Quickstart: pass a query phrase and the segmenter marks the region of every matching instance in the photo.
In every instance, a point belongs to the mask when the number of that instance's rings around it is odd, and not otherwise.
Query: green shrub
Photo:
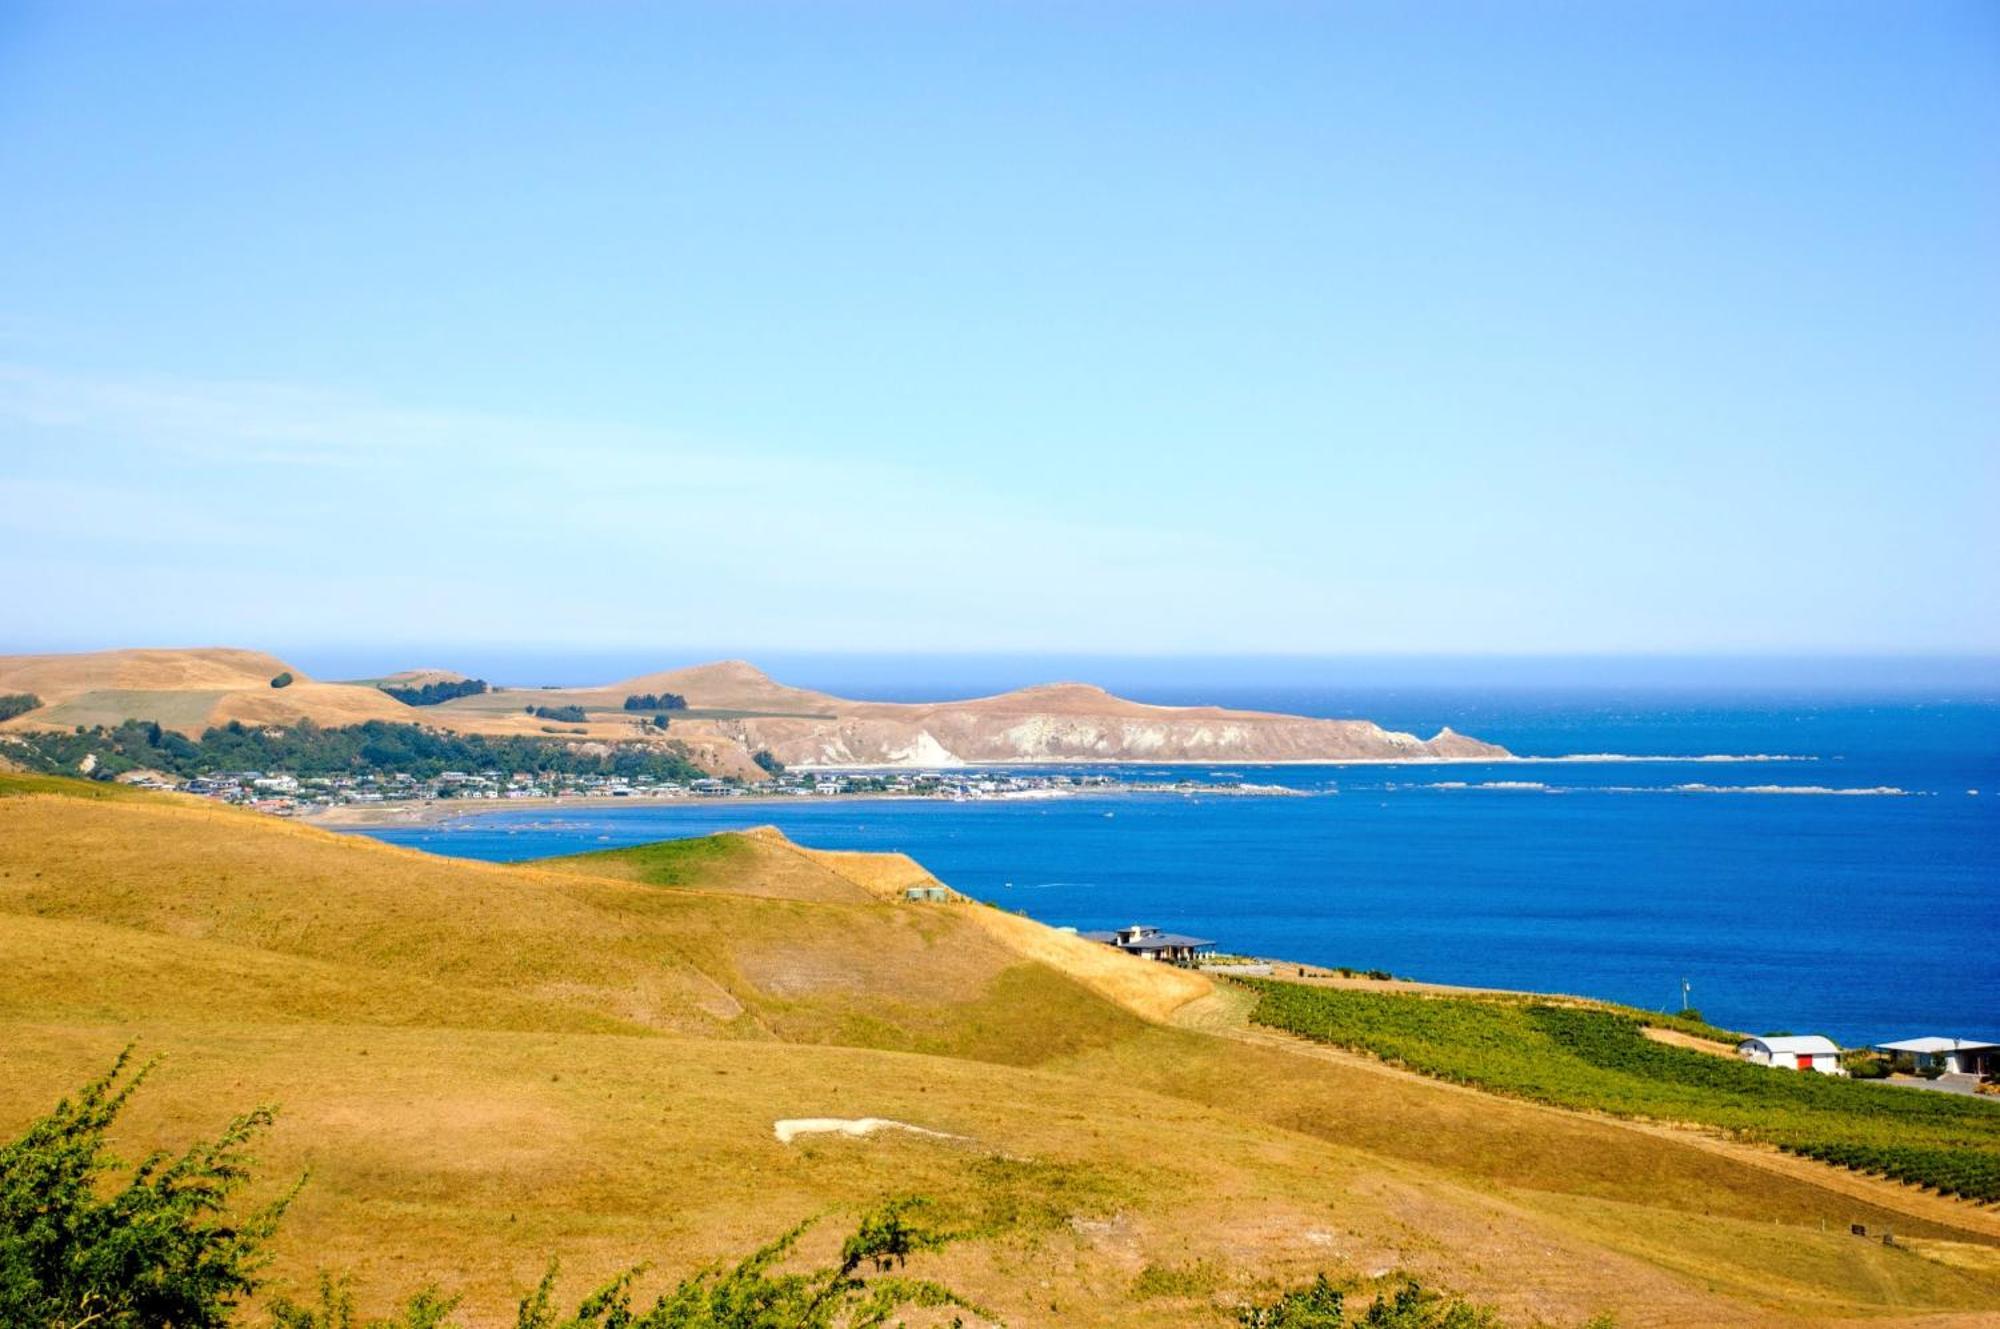
[[[1353,1318],[1346,1317],[1343,1293],[1322,1274],[1309,1286],[1287,1292],[1272,1302],[1247,1306],[1238,1311],[1238,1324],[1244,1329],[1497,1329],[1499,1322],[1494,1312],[1458,1299],[1439,1296],[1412,1282],[1376,1296],[1366,1309]]]
[[[893,1200],[865,1217],[843,1245],[839,1263],[801,1272],[774,1272],[774,1266],[789,1253],[809,1224],[799,1225],[729,1268],[711,1265],[660,1296],[650,1308],[633,1309],[630,1288],[640,1269],[632,1269],[585,1298],[573,1316],[559,1316],[553,1305],[554,1266],[520,1307],[517,1329],[779,1329],[877,1329],[905,1307],[955,1307],[985,1313],[937,1283],[888,1275],[901,1269],[909,1255],[946,1245],[950,1238],[910,1220],[925,1204],[918,1198]]]
[[[1841,1064],[1851,1078],[1859,1080],[1882,1079],[1890,1073],[1887,1062],[1876,1053],[1862,1048],[1842,1053]]]
[[[587,721],[587,712],[580,706],[575,705],[553,706],[530,706],[526,708],[528,713],[538,718],[563,723],[583,723]]]
[[[288,671],[280,673],[269,680],[270,687],[274,689],[280,689],[288,687],[295,681],[294,676]]]
[[[1202,1297],[1213,1291],[1222,1280],[1222,1270],[1209,1261],[1198,1261],[1190,1265],[1172,1266],[1149,1264],[1144,1267],[1134,1281],[1133,1295],[1141,1299]]]
[[[459,1299],[442,1297],[435,1288],[426,1288],[409,1298],[397,1312],[386,1318],[359,1319],[347,1283],[322,1272],[316,1301],[308,1306],[281,1296],[273,1299],[270,1309],[272,1329],[447,1329]]]
[[[768,750],[760,749],[753,756],[753,760],[757,766],[773,776],[785,773],[786,768],[785,764],[779,760]]]
[[[1311,1285],[1286,1292],[1272,1302],[1243,1307],[1238,1314],[1238,1324],[1244,1329],[1345,1329],[1344,1294],[1321,1273]]]
[[[15,693],[13,694],[0,694],[0,721],[4,721],[39,708],[43,704],[37,695],[30,693]]]
[[[151,1067],[128,1074],[129,1048],[106,1074],[29,1126],[24,1134],[0,1150],[0,1324],[12,1326],[101,1326],[105,1329],[217,1329],[228,1324],[239,1301],[255,1291],[264,1249],[292,1195],[260,1210],[231,1216],[230,1201],[249,1178],[247,1146],[273,1119],[268,1108],[237,1117],[215,1140],[194,1145],[176,1159],[160,1153],[147,1156],[119,1185],[110,1181],[118,1165],[108,1151],[107,1132]]]

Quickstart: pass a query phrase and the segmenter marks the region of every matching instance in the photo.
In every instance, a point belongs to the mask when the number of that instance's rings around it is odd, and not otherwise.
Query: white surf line
[[[890,1119],[866,1117],[856,1119],[822,1118],[782,1119],[774,1122],[774,1133],[779,1143],[788,1145],[800,1136],[816,1134],[838,1134],[853,1137],[863,1137],[885,1130],[897,1130],[939,1139],[962,1140],[966,1137],[929,1129]]]
[[[1905,797],[1921,796],[1916,792],[1895,786],[1854,787],[1834,787],[1818,785],[1718,785],[1698,782],[1661,786],[1553,786],[1540,782],[1506,781],[1475,782],[1447,781],[1392,786],[1397,792],[1430,790],[1516,792],[1540,792],[1556,794],[1713,794]]]
[[[1586,753],[1554,756],[1517,756],[1507,759],[1496,759],[1495,765],[1507,761],[1522,763],[1564,763],[1587,764],[1654,763],[1663,764],[1686,763],[1773,763],[1814,762],[1822,759],[1815,755],[1791,754],[1713,754],[1691,755],[1643,755],[1600,753]]]

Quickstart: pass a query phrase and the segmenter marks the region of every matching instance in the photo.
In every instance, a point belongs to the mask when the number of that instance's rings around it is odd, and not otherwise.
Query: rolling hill
[[[190,734],[234,720],[257,725],[288,725],[306,718],[329,728],[375,720],[406,721],[410,710],[376,689],[316,681],[274,656],[256,651],[217,649],[134,650],[0,657],[0,693],[27,693],[39,697],[44,705],[7,723],[16,728],[115,725],[135,718]],[[273,687],[273,680],[290,674],[291,683]]]
[[[714,773],[760,779],[753,755],[764,750],[790,766],[926,766],[1060,761],[1375,761],[1505,758],[1505,749],[1444,730],[1427,740],[1360,720],[1319,719],[1212,707],[1167,707],[1134,702],[1082,683],[1048,684],[980,699],[937,703],[861,702],[782,685],[746,662],[728,661],[656,673],[593,687],[504,688],[423,707],[403,706],[377,685],[460,678],[443,669],[409,670],[386,679],[341,683],[316,682],[275,657],[247,650],[119,650],[92,654],[0,657],[0,692],[32,692],[46,704],[0,726],[0,731],[147,720],[192,735],[216,723],[283,725],[307,719],[328,727],[378,720],[429,725],[466,734],[558,737],[566,741],[683,743],[695,760]],[[669,715],[671,740],[645,723],[651,713],[626,710],[626,698],[670,693],[685,698],[688,707]],[[538,708],[572,715],[560,721],[533,713]],[[269,682],[286,673],[297,681],[279,689]]]
[[[1361,1286],[1393,1270],[1494,1305],[1511,1324],[1575,1325],[1604,1310],[1624,1325],[1984,1324],[2000,1290],[2000,1222],[1988,1210],[1715,1139],[1487,1096],[1250,1025],[1244,990],[1134,959],[972,902],[906,903],[902,888],[931,878],[907,858],[814,852],[767,830],[508,866],[446,860],[182,798],[72,781],[0,776],[0,1133],[13,1130],[132,1042],[167,1059],[120,1129],[127,1154],[185,1143],[251,1103],[277,1103],[279,1122],[261,1149],[268,1192],[311,1174],[280,1236],[273,1280],[299,1291],[321,1267],[352,1272],[363,1308],[381,1308],[427,1279],[463,1294],[470,1323],[502,1325],[553,1254],[573,1289],[644,1259],[662,1279],[747,1247],[813,1213],[850,1213],[889,1193],[922,1192],[973,1237],[914,1263],[1018,1325],[1228,1324],[1239,1300],[1326,1273]],[[882,1117],[938,1133],[777,1138],[780,1120]],[[1893,1248],[1848,1235],[1855,1222],[1898,1232]]]

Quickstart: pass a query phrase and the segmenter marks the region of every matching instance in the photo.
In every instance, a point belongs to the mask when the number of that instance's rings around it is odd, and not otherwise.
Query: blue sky
[[[2000,7],[1979,4],[660,5],[0,5],[0,649],[218,642],[286,648],[365,644],[436,660],[467,644],[620,650],[1127,653],[2000,652]]]

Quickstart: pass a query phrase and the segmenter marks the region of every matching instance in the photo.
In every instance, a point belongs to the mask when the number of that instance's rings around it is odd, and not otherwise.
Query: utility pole
[[[1681,1009],[1684,1013],[1690,1006],[1689,995],[1691,984],[1687,978],[1683,977],[1681,981]]]

